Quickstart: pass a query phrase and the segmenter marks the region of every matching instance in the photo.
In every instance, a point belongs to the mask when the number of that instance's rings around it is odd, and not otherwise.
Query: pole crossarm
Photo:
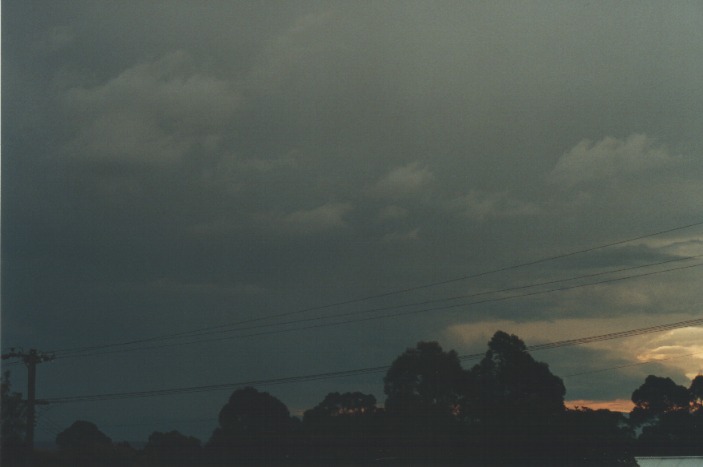
[[[2,360],[13,358],[17,358],[23,361],[28,369],[27,400],[27,421],[26,440],[28,448],[32,453],[34,444],[34,429],[36,421],[36,413],[35,406],[39,404],[46,404],[49,402],[36,399],[36,366],[41,363],[53,360],[55,357],[53,353],[41,352],[31,348],[27,353],[21,350],[17,351],[12,347],[9,352],[1,355]]]
[[[36,351],[38,350],[31,348],[29,352],[25,352],[20,349],[18,352],[15,348],[11,348],[9,352],[1,355],[2,360],[13,358],[17,358],[22,360],[26,365],[41,363],[53,360],[56,357],[53,353]]]

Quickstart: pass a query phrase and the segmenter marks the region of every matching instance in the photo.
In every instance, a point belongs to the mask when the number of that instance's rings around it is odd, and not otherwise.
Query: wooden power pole
[[[29,352],[17,351],[13,348],[9,353],[2,355],[2,359],[15,358],[19,358],[24,362],[28,369],[27,400],[27,418],[26,439],[27,447],[32,453],[34,445],[34,431],[36,420],[36,407],[37,403],[36,396],[36,365],[54,359],[54,355],[48,353],[40,352],[35,349],[30,349]]]

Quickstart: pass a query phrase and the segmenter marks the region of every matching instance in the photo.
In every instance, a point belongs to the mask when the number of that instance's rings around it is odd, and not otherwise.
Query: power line
[[[61,428],[60,424],[47,415],[47,413],[50,408],[46,408],[44,405],[44,408],[39,410],[37,421],[38,426],[44,425],[45,429],[44,431],[46,434],[47,428],[53,433],[48,433],[54,436],[58,435],[60,432],[64,431],[65,427]]]
[[[14,361],[10,362],[6,362],[8,363],[3,362],[2,365],[2,367],[12,366],[21,364],[23,362],[19,361]]]
[[[380,319],[437,311],[441,311],[463,307],[509,300],[562,291],[614,282],[629,279],[648,276],[656,274],[703,266],[703,262],[699,264],[635,275],[566,287],[562,287],[516,295],[488,299],[439,307],[414,310],[391,314],[352,319],[344,321],[325,323],[294,328],[264,331],[242,335],[214,338],[172,343],[134,348],[64,356],[64,358],[73,357],[84,357],[120,353],[143,350],[150,350],[176,346],[188,345],[202,343],[244,338],[258,337],[267,335],[337,326]],[[349,314],[358,314],[353,312],[334,316],[336,317],[345,316]],[[314,318],[300,321],[316,320]]]
[[[17,351],[12,347],[9,352],[1,355],[2,360],[11,359],[19,359],[24,362],[28,370],[27,397],[27,402],[26,443],[31,453],[34,447],[34,431],[36,420],[36,408],[37,404],[45,402],[36,400],[36,365],[53,360],[55,356],[50,353],[37,351],[36,349],[30,349],[27,353],[21,350]]]
[[[250,330],[283,325],[314,321],[347,316],[385,311],[402,308],[454,301],[461,299],[471,298],[507,292],[527,289],[535,287],[596,277],[655,266],[676,262],[686,261],[703,257],[703,255],[678,257],[657,262],[588,274],[563,279],[559,279],[500,289],[491,290],[469,294],[459,295],[437,299],[374,308],[370,309],[353,311],[331,315],[306,318],[291,321],[287,321],[235,328],[204,331],[195,331],[183,337],[192,337],[233,332],[237,331]],[[157,340],[169,340],[166,337]]]
[[[139,344],[149,342],[172,339],[183,337],[191,337],[202,333],[215,332],[214,330],[240,325],[304,313],[391,296],[475,278],[515,269],[526,267],[573,256],[652,237],[683,230],[702,225],[702,221],[655,232],[570,252],[512,265],[440,281],[415,286],[343,301],[312,307],[254,318],[213,326],[204,327],[194,330],[161,335],[119,343],[54,350],[55,353],[69,353],[84,352],[115,347]]]
[[[608,371],[625,368],[639,366],[665,361],[694,356],[703,355],[703,352],[699,352],[695,353],[691,353],[664,358],[658,358],[640,362],[626,364],[610,367],[591,370],[586,371],[577,373],[570,374],[562,377],[562,378],[566,378],[592,374],[600,372]]]
[[[629,367],[642,366],[663,361],[667,361],[694,356],[703,355],[703,352],[693,353],[678,355],[666,358],[655,359],[639,362],[595,369],[563,376],[559,377],[563,379],[602,372],[606,372]],[[121,424],[101,425],[101,427],[109,428],[112,427],[125,427],[148,426],[171,424],[175,425],[180,424],[211,423],[217,419],[212,418],[188,419],[138,423],[126,424]],[[469,356],[461,356],[460,359],[464,359]],[[485,354],[474,354],[478,356],[482,356]],[[69,402],[81,402],[79,401],[66,401]],[[703,321],[703,320],[695,320],[698,321]]]
[[[79,396],[72,396],[60,397],[45,399],[50,403],[58,404],[63,403],[97,401],[161,396],[207,392],[230,389],[243,386],[257,386],[287,384],[379,373],[386,371],[391,367],[388,365],[348,370],[261,380],[244,381],[233,383],[154,390]],[[703,324],[703,318],[688,320],[606,334],[528,346],[526,350],[531,352],[553,348],[587,344],[590,343],[640,335]],[[478,359],[484,356],[486,352],[459,356],[461,361]]]
[[[522,294],[491,298],[475,301],[409,311],[351,319],[343,321],[331,322],[292,328],[262,331],[248,334],[168,343],[164,344],[81,354],[69,354],[56,357],[57,359],[62,358],[86,357],[155,349],[178,346],[235,339],[257,337],[274,334],[315,329],[410,315],[431,312],[444,311],[453,309],[534,296],[615,282],[703,266],[703,262],[697,264],[602,280],[595,282],[535,291]],[[692,259],[697,257],[687,257],[642,266],[638,266],[558,280],[482,293],[464,296],[471,297],[483,295],[487,293],[501,293],[539,286],[571,281],[620,272],[672,262]],[[349,312],[328,317],[316,317],[276,324],[294,324],[332,318],[336,318],[365,313],[379,310],[375,309]],[[246,328],[233,329],[228,332],[248,330],[274,325],[264,325]],[[379,309],[384,310],[399,308],[397,306]]]
[[[60,403],[109,400],[135,398],[161,396],[225,390],[242,386],[254,386],[273,385],[312,381],[381,372],[387,370],[388,366],[315,374],[264,380],[255,380],[221,384],[191,387],[121,393],[102,394],[86,396],[72,396],[46,399],[50,403]]]

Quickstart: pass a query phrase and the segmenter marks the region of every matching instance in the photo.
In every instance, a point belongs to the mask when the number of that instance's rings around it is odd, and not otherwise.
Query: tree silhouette
[[[492,419],[523,419],[536,416],[545,417],[562,413],[564,409],[564,397],[566,390],[562,380],[551,373],[547,364],[535,361],[526,348],[524,342],[514,335],[509,335],[502,331],[497,331],[488,344],[489,348],[481,362],[473,367],[470,372],[471,396],[471,415],[485,420]]]
[[[547,364],[535,361],[526,348],[525,343],[517,337],[498,330],[488,344],[488,350],[482,360],[471,369],[462,411],[463,416],[473,435],[475,449],[483,452],[485,456],[492,458],[520,455],[537,459],[552,449],[551,443],[558,430],[560,419],[565,409],[564,404],[565,387],[561,379],[551,373]],[[512,443],[496,445],[493,439],[510,439]]]
[[[703,455],[703,374],[693,379],[689,388],[675,384],[671,379],[651,375],[631,394],[635,405],[629,421],[620,413],[582,408],[567,410],[564,406],[565,388],[561,379],[551,373],[547,364],[534,360],[522,339],[499,330],[492,336],[483,359],[468,371],[462,368],[456,351],[444,351],[437,342],[421,342],[395,358],[384,379],[387,408],[377,408],[375,396],[358,392],[331,392],[318,404],[304,413],[303,422],[291,416],[284,403],[267,393],[248,387],[234,391],[219,413],[218,424],[204,450],[198,439],[173,431],[167,433],[153,432],[140,455],[125,443],[116,445],[92,423],[78,420],[56,437],[59,453],[37,453],[35,465],[85,466],[170,465],[274,465],[285,463],[364,465],[380,458],[392,458],[393,465],[546,465],[585,466],[594,465],[635,466],[633,455]],[[2,380],[3,465],[22,465],[22,459],[9,457],[8,442],[21,444],[24,427],[24,404],[19,393],[12,393],[7,373]],[[636,440],[634,427],[640,435]]]
[[[150,435],[147,443],[143,451],[144,458],[152,465],[162,465],[166,466],[177,465],[194,465],[198,464],[201,458],[201,442],[197,438],[190,436],[186,436],[177,431],[172,431],[167,433],[158,432],[154,432]]]
[[[637,453],[641,455],[662,456],[686,456],[703,455],[703,416],[699,413],[692,414],[682,410],[663,413],[658,416],[656,420],[642,427],[642,433],[638,440],[638,448]]]
[[[365,394],[358,392],[349,392],[341,394],[338,391],[327,395],[323,401],[312,409],[305,411],[304,416],[304,422],[310,422],[319,419],[354,417],[362,416],[366,414],[373,414],[376,409],[376,400],[374,396]]]
[[[398,415],[406,417],[432,418],[437,417],[454,417],[463,393],[463,386],[466,376],[455,351],[444,352],[438,342],[419,342],[415,348],[408,349],[393,362],[384,379],[384,391],[387,396],[385,407],[388,414],[392,416]]]
[[[655,418],[659,417],[664,414],[675,411],[687,410],[689,406],[690,396],[689,390],[683,386],[678,385],[669,378],[660,377],[653,375],[649,375],[641,386],[632,393],[631,401],[636,405],[630,413],[631,420],[635,423],[642,423]]]
[[[234,391],[219,413],[219,427],[215,429],[208,445],[210,451],[219,457],[230,458],[238,458],[261,462],[271,462],[285,457],[288,446],[288,436],[293,431],[294,423],[285,404],[276,398],[265,392],[260,392],[253,388],[247,387]]]
[[[690,402],[691,411],[695,413],[696,412],[703,412],[703,375],[699,374],[693,379],[689,388]]]
[[[25,436],[26,428],[26,404],[22,399],[21,393],[11,392],[10,374],[7,370],[3,375],[1,385],[2,398],[0,407],[2,416],[1,441],[1,461],[2,465],[9,465],[12,463],[20,461],[26,452]]]
[[[464,393],[464,387],[467,375],[461,365],[456,351],[445,352],[437,342],[419,342],[415,348],[410,348],[394,360],[384,379],[384,391],[387,396],[385,403],[387,438],[393,444],[389,448],[404,455],[429,458],[449,455],[458,443],[458,413]]]
[[[98,429],[98,428],[93,422],[79,420],[74,422],[71,426],[57,435],[56,440],[60,456],[66,463],[76,466],[114,465],[118,463],[110,438]]]
[[[378,453],[379,410],[376,406],[376,400],[373,395],[356,392],[339,393],[335,392],[327,395],[323,401],[313,408],[305,411],[303,418],[303,427],[308,439],[308,445],[315,457],[326,459],[340,459],[361,460],[373,457]]]
[[[563,422],[559,427],[559,434],[553,438],[551,456],[563,465],[584,466],[620,466],[637,465],[633,457],[634,437],[634,432],[623,414],[603,409],[595,410],[583,407],[566,410],[563,417]]]
[[[703,376],[696,376],[688,389],[675,383],[669,378],[649,375],[642,386],[633,392],[632,401],[636,404],[631,413],[631,421],[642,426],[642,432],[638,440],[637,453],[643,455],[669,455],[674,456],[703,455],[703,410],[701,410],[701,397],[703,389]]]

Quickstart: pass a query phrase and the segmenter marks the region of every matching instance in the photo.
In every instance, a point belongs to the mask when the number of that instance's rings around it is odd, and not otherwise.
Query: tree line
[[[375,463],[394,465],[550,465],[571,466],[594,465],[636,465],[634,455],[703,455],[703,376],[698,375],[687,389],[668,378],[651,375],[632,394],[633,409],[630,414],[579,407],[571,410],[564,406],[565,386],[546,363],[535,361],[520,338],[498,330],[490,340],[484,357],[470,369],[464,369],[455,350],[444,351],[437,342],[421,342],[395,358],[384,378],[385,402],[381,408],[373,395],[358,392],[330,393],[317,405],[304,412],[302,419],[292,416],[283,401],[249,386],[235,390],[219,412],[217,427],[206,442],[176,431],[152,433],[143,449],[134,449],[126,443],[115,443],[90,421],[77,421],[56,436],[57,452],[28,453],[23,443],[25,406],[20,394],[11,391],[7,374],[2,383],[2,465],[24,465],[31,454],[33,465],[78,466],[127,466],[319,464],[360,465]]]

